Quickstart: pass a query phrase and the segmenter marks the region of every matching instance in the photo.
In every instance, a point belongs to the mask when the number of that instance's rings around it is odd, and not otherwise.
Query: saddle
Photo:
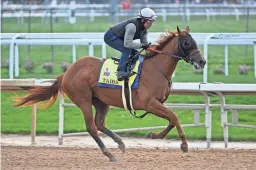
[[[130,74],[129,75],[126,79],[127,79],[135,74],[137,73],[133,71],[134,68],[139,57],[139,55],[134,55],[136,56],[130,55],[127,62],[127,70]],[[120,61],[120,58],[119,58],[112,56],[111,58],[114,62],[114,63],[118,65]]]

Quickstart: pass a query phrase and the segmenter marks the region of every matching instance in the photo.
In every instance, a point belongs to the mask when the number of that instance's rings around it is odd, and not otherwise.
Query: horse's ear
[[[181,32],[178,26],[177,27],[177,31],[180,36]]]
[[[188,34],[190,31],[190,29],[188,25],[185,30]]]

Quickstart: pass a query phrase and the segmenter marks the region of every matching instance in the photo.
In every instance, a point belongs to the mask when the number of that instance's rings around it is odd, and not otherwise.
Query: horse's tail
[[[37,87],[32,89],[27,92],[29,93],[28,95],[23,97],[19,97],[15,98],[16,104],[13,106],[16,107],[27,106],[35,104],[39,102],[43,102],[43,108],[45,108],[45,109],[53,105],[55,102],[58,96],[58,92],[61,91],[61,86],[64,74],[60,75],[60,77],[59,75],[50,87]]]

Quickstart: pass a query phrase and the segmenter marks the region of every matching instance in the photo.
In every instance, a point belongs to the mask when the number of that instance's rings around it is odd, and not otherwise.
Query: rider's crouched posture
[[[105,43],[109,45],[111,47],[121,52],[122,53],[119,64],[118,69],[117,77],[119,81],[120,81],[126,78],[130,73],[127,69],[127,62],[130,54],[132,57],[137,51],[136,49],[142,48],[146,49],[149,47],[149,43],[147,37],[148,33],[148,29],[152,26],[152,24],[156,19],[157,17],[155,13],[152,9],[148,8],[143,8],[139,13],[137,17],[136,18],[132,18],[117,24],[113,26],[105,33],[104,38]],[[140,43],[137,43],[132,40],[137,40],[135,39],[140,39]]]

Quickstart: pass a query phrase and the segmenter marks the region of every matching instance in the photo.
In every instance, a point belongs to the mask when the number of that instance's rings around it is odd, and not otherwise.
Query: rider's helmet
[[[144,8],[142,9],[141,9],[137,17],[138,18],[144,19],[147,20],[155,21],[157,17],[156,14],[152,9],[148,8]]]

